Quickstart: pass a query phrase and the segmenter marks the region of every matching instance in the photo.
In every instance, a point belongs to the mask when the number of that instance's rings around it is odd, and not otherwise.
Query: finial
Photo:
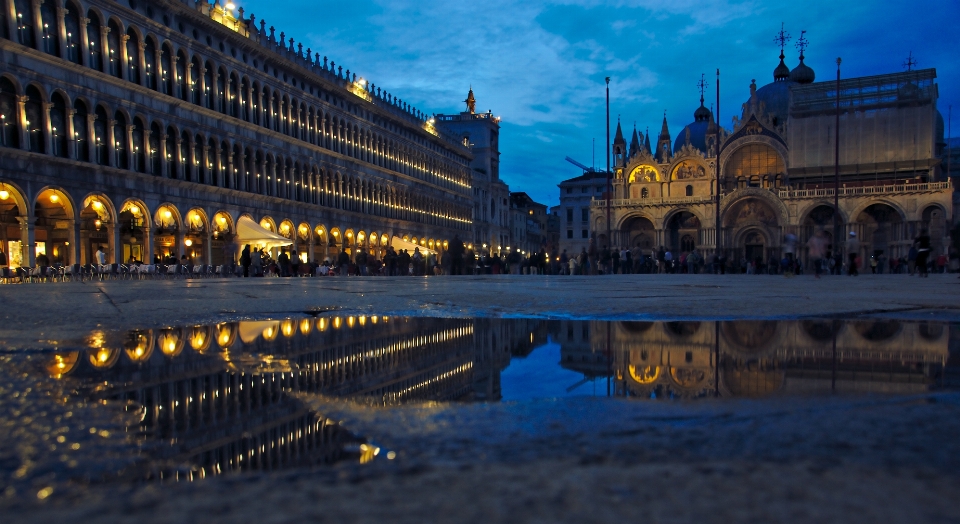
[[[701,97],[700,96],[701,106],[704,102],[704,96],[705,90],[710,86],[705,79],[705,74],[702,73],[701,78],[697,85],[699,89]]]
[[[792,38],[790,34],[785,32],[784,28],[784,24],[782,22],[780,32],[778,32],[773,41],[780,46],[781,50],[781,55],[783,55],[783,51],[786,43],[788,43]]]
[[[908,71],[912,71],[912,68],[917,65],[917,61],[912,57],[912,50],[911,50],[906,61],[903,63],[903,67],[905,67]]]
[[[804,57],[804,50],[809,46],[809,41],[805,37],[806,30],[802,30],[800,38],[796,41],[795,47],[800,51],[800,55],[801,61]]]

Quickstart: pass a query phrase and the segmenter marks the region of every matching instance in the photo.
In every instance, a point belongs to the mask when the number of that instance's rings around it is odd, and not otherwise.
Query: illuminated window
[[[783,160],[773,148],[763,144],[752,144],[743,147],[734,152],[724,167],[726,174],[732,177],[745,177],[771,175],[778,175],[786,172]]]

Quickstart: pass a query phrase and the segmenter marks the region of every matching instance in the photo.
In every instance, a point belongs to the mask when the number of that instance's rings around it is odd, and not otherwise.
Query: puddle
[[[300,394],[354,400],[368,405],[389,406],[423,402],[495,402],[572,396],[623,397],[640,400],[769,398],[824,394],[912,394],[953,385],[956,365],[950,362],[950,326],[944,323],[866,319],[840,320],[659,322],[322,316],[92,334],[83,340],[60,342],[58,351],[0,355],[0,492],[9,497],[31,491],[48,494],[63,486],[103,482],[189,481],[228,473],[277,470],[288,467],[389,459],[396,455],[375,445],[376,435],[360,435],[308,407]]]

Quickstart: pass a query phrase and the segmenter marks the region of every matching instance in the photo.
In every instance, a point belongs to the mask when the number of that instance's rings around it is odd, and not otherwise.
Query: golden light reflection
[[[365,464],[370,462],[380,453],[380,448],[372,445],[366,444],[360,444],[360,455],[359,460],[361,464]]]
[[[167,357],[175,357],[182,351],[183,345],[183,341],[181,331],[178,329],[164,329],[158,334],[157,345],[163,355]]]
[[[379,317],[377,316],[371,316],[370,319],[371,323],[375,325],[378,323],[379,319]]]
[[[219,324],[217,327],[217,341],[220,347],[225,348],[232,346],[236,332],[234,324]]]
[[[312,330],[313,324],[310,319],[300,319],[299,326],[300,333],[304,335],[308,335]]]
[[[293,336],[295,333],[295,325],[292,319],[288,319],[281,322],[281,330],[284,336],[288,338]]]
[[[360,316],[358,319],[359,325],[361,326],[365,326],[367,318],[365,317],[367,316]]]
[[[342,321],[341,317],[335,317],[333,321],[333,325],[334,329],[339,329],[342,325],[343,321]]]
[[[189,339],[191,348],[199,352],[205,351],[210,346],[211,339],[208,327],[204,326],[196,326],[190,329]]]
[[[54,378],[58,379],[68,374],[75,368],[79,361],[80,355],[79,351],[71,351],[73,352],[61,353],[56,353],[46,367],[49,374]]]
[[[99,369],[111,368],[116,362],[120,355],[120,351],[116,349],[104,348],[102,347],[98,349],[88,351],[88,358],[91,365]]]
[[[631,378],[638,383],[643,384],[649,384],[655,382],[660,375],[662,369],[658,366],[650,366],[638,367],[632,364],[628,366],[628,371]]]
[[[152,336],[150,332],[143,332],[133,331],[128,333],[124,342],[124,350],[130,360],[139,363],[148,360],[153,351]]]
[[[347,319],[347,324],[349,328],[353,328],[355,325],[356,321],[355,317],[351,316],[350,315]]]
[[[279,333],[279,326],[273,325],[263,329],[262,336],[265,340],[270,341],[275,340]]]
[[[328,321],[325,317],[321,317],[317,319],[317,329],[321,332],[325,332],[328,326]]]

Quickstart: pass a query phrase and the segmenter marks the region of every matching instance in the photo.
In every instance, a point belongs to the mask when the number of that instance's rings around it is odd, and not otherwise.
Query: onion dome
[[[790,72],[790,80],[791,80],[800,84],[809,84],[815,81],[815,71],[804,63],[804,55],[800,54],[800,64]]]
[[[694,122],[686,126],[683,131],[679,134],[674,142],[674,146],[673,150],[675,154],[688,142],[701,151],[706,152],[706,137],[710,129],[713,118],[712,112],[704,106],[703,99],[701,96],[701,105],[694,113]]]
[[[780,59],[780,63],[775,69],[773,74],[775,82],[788,80],[790,77],[791,71],[785,63],[784,60],[785,56],[781,50]]]

